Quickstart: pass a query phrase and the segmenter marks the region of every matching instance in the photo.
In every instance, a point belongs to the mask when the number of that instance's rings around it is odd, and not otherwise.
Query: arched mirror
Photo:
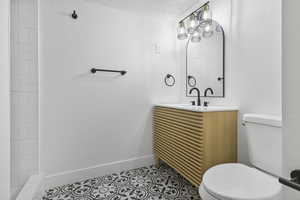
[[[208,97],[216,97],[220,98],[225,96],[225,79],[224,75],[225,67],[225,38],[224,31],[221,25],[213,19],[208,31],[207,26],[202,28],[200,25],[198,31],[200,36],[197,36],[196,41],[192,34],[188,40],[186,46],[186,95],[191,98],[194,94],[190,95],[189,92],[193,87],[197,87],[200,91],[202,96],[204,96],[204,93],[207,88],[212,88],[213,94],[210,92],[206,93]]]

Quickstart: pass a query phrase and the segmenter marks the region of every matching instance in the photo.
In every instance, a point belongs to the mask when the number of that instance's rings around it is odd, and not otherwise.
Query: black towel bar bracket
[[[124,75],[128,72],[127,71],[121,70],[112,70],[100,69],[92,68],[91,71],[91,73],[102,72],[106,72],[117,73],[121,73],[119,74]]]
[[[76,10],[74,10],[71,16],[72,18],[76,20],[78,17],[78,13],[77,15]]]

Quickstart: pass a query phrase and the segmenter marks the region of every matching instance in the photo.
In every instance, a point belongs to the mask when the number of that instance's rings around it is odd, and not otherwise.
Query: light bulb
[[[204,29],[205,32],[209,32],[211,30],[211,26],[209,25],[207,25]]]
[[[213,34],[212,26],[213,25],[209,24],[207,25],[206,25],[204,29],[203,34],[202,34],[204,38],[208,38],[212,36]]]
[[[201,41],[201,37],[200,30],[196,30],[193,34],[191,38],[191,42],[196,43],[200,42]]]
[[[207,26],[207,25],[212,23],[212,13],[210,9],[209,5],[206,5],[203,9],[201,16],[200,23],[200,25],[202,28]]]
[[[207,20],[212,18],[211,15],[212,15],[210,10],[208,6],[204,9],[203,16],[202,15],[203,19],[203,20]]]
[[[186,31],[185,25],[184,22],[180,22],[178,28],[178,32],[177,37],[179,40],[183,40],[187,39],[188,35]]]
[[[197,28],[198,22],[196,19],[195,15],[193,13],[190,17],[188,23],[189,21],[188,25],[188,29],[187,30],[188,34],[190,34],[194,33],[196,26]]]

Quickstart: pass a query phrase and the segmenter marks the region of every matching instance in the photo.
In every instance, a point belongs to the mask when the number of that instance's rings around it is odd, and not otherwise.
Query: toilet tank
[[[250,163],[254,166],[265,171],[278,176],[281,176],[282,172],[282,121],[281,116],[266,115],[260,114],[245,114],[243,117],[243,124],[245,127]]]

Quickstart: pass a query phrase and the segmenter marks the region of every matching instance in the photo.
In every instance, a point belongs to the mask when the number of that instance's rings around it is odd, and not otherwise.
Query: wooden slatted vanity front
[[[160,106],[156,106],[154,109],[154,151],[158,164],[160,160],[162,160],[179,173],[194,185],[199,186],[202,180],[202,176],[207,169],[215,165],[223,163],[231,163],[237,161],[237,117],[238,111],[225,111],[203,112],[199,112]]]

